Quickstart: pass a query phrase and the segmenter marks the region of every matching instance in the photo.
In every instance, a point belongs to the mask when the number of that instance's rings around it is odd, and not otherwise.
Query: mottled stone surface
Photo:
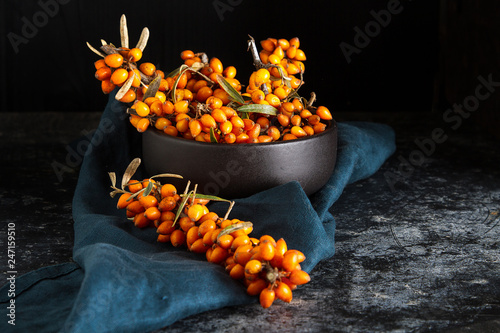
[[[454,131],[432,117],[353,113],[338,115],[337,120],[353,119],[378,121],[391,124],[396,129],[398,150],[374,176],[348,186],[339,200],[331,209],[337,221],[336,256],[318,264],[311,273],[312,281],[296,290],[291,304],[278,302],[266,311],[256,304],[240,307],[229,307],[186,318],[166,328],[160,332],[258,332],[262,331],[277,332],[368,332],[500,332],[500,144],[469,122]],[[95,128],[99,114],[52,114],[53,120],[38,116],[22,128],[14,128],[23,118],[16,115],[7,115],[9,122],[0,125],[0,151],[2,155],[0,193],[1,222],[14,222],[18,238],[15,264],[19,274],[41,267],[70,260],[73,235],[71,219],[71,199],[77,179],[77,172],[65,172],[61,182],[50,163],[58,161],[64,164],[68,155],[67,144],[81,135],[83,130],[90,131]],[[447,140],[424,154],[415,141],[429,139],[435,128],[442,128]],[[5,227],[2,223],[0,243],[5,249]],[[415,162],[412,168],[400,163],[406,160]],[[0,269],[5,274],[6,264],[2,258]]]

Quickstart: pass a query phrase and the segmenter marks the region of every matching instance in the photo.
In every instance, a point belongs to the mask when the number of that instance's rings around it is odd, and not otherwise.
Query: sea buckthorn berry
[[[302,121],[302,117],[301,119],[300,115],[293,115],[290,120],[291,125],[294,126],[300,126],[300,125]]]
[[[142,57],[142,50],[138,48],[133,48],[128,51],[127,59],[132,62],[136,62],[140,60]]]
[[[177,202],[173,196],[167,196],[162,198],[158,205],[159,210],[163,212],[164,211],[171,211],[176,207],[177,203]]]
[[[256,121],[260,126],[262,131],[266,131],[269,127],[270,126],[270,122],[268,118],[263,116],[261,117],[259,117]]]
[[[231,101],[229,97],[229,94],[222,89],[220,88],[216,89],[215,89],[213,93],[213,96],[217,97],[222,100],[223,104],[223,105],[227,105]]]
[[[304,72],[305,70],[305,66],[303,62],[298,60],[291,60],[291,61],[299,70],[299,72]]]
[[[300,111],[300,117],[304,119],[307,119],[312,116],[312,113],[307,109],[302,109],[304,110]]]
[[[278,39],[278,45],[284,50],[282,51],[286,51],[290,46],[290,44],[288,40],[284,39]]]
[[[161,79],[160,83],[159,90],[165,92],[163,91],[168,91],[169,89],[168,81],[165,79]]]
[[[204,205],[197,204],[193,204],[195,205],[190,206],[188,210],[188,215],[191,220],[196,222],[196,221],[200,220],[200,219],[205,213],[203,206]]]
[[[154,102],[158,101],[158,98],[154,97],[150,97],[146,98],[143,102],[147,104],[149,106],[151,106]]]
[[[288,74],[291,75],[299,74],[301,71],[301,70],[298,66],[291,62],[288,62],[286,66],[284,66]]]
[[[319,123],[320,123],[321,119],[318,115],[311,115],[311,116],[307,118],[308,123],[313,126]]]
[[[253,91],[251,95],[252,102],[256,104],[258,104],[265,100],[266,96],[264,92],[262,90],[258,89],[254,91]]]
[[[226,115],[224,111],[220,109],[216,109],[211,112],[211,116],[213,117],[215,121],[219,123],[223,123],[227,121],[227,119]]]
[[[117,68],[119,69],[115,69],[112,74],[110,79],[112,83],[118,86],[122,85],[128,78],[128,72],[126,69],[122,68]]]
[[[284,102],[283,104],[282,102],[282,107],[285,111],[289,112],[293,112],[295,111],[295,107],[293,103],[291,102]]]
[[[237,79],[231,78],[226,78],[226,80],[235,90],[240,91],[241,89],[241,84]]]
[[[193,58],[195,56],[193,51],[189,50],[185,50],[181,52],[180,56],[182,60],[185,60]]]
[[[282,265],[283,269],[289,272],[291,272],[296,269],[296,268],[299,263],[299,261],[298,254],[289,250],[283,256],[283,260]]]
[[[255,85],[258,87],[263,84],[267,83],[270,79],[271,74],[270,73],[267,69],[263,68],[260,68],[255,74],[255,79],[254,77]]]
[[[236,142],[236,135],[233,133],[229,133],[225,135],[224,139],[226,143],[231,144]]]
[[[193,94],[190,90],[186,89],[183,89],[184,95],[183,99],[188,101],[191,102],[194,98]]]
[[[153,64],[149,62],[145,62],[141,64],[140,63],[139,69],[141,72],[148,76],[152,76],[155,72],[156,70],[156,66]]]
[[[250,238],[247,236],[249,235],[241,235],[239,236],[234,238],[234,239],[231,245],[231,250],[234,251],[239,247],[241,246],[250,244]]]
[[[126,208],[131,201],[132,200],[128,201],[129,197],[130,199],[131,194],[129,193],[123,193],[119,198],[117,205],[117,206],[118,209],[122,209]]]
[[[145,103],[141,101],[136,101],[132,109],[134,109],[138,116],[139,115],[141,117],[146,117],[150,112],[149,106]]]
[[[163,112],[164,113],[168,115],[169,114],[173,114],[175,110],[174,109],[174,104],[170,101],[167,100],[162,106]]]
[[[278,282],[277,286],[274,290],[277,298],[285,302],[290,303],[293,297],[291,288],[285,283],[283,282]]]
[[[223,105],[222,100],[214,96],[211,96],[207,98],[206,102],[207,106],[213,110],[216,109],[221,108]]]
[[[257,138],[259,143],[273,142],[271,141],[273,141],[272,137],[271,137],[267,135],[259,135]]]
[[[247,143],[247,142],[249,138],[248,134],[242,133],[236,136],[236,143]]]
[[[170,235],[166,235],[160,234],[157,236],[157,242],[166,243],[170,242]]]
[[[309,282],[310,281],[310,277],[308,273],[302,270],[295,270],[290,273],[289,279],[291,283],[297,285],[301,285]]]
[[[133,82],[132,83],[132,87],[138,88],[139,86],[140,88],[141,78],[139,70],[135,69],[128,71],[128,79],[133,76],[134,76]]]
[[[217,226],[215,222],[211,220],[207,220],[205,221],[199,225],[198,234],[199,237],[203,237],[209,230],[213,230],[217,228]]]
[[[176,229],[170,234],[170,238],[171,244],[175,247],[179,247],[185,244],[186,244],[186,235],[182,230],[178,229]]]
[[[286,54],[287,58],[292,59],[294,59],[296,55],[297,47],[295,45],[291,45],[286,51]]]
[[[265,99],[269,104],[270,105],[277,108],[278,107],[281,105],[281,102],[279,98],[275,95],[271,93],[270,93],[266,95]]]
[[[290,123],[290,117],[287,116],[283,114],[278,114],[277,117],[278,121],[283,127],[287,127]]]
[[[261,128],[260,124],[257,123],[256,122],[252,128],[247,130],[247,134],[249,137],[250,138],[256,138],[260,135],[261,129]]]
[[[269,283],[263,279],[260,278],[250,283],[247,287],[247,294],[252,295],[250,296],[255,296],[260,294],[262,290],[263,290],[268,287],[268,285]]]
[[[276,246],[276,244],[277,244],[275,240],[272,236],[268,235],[263,235],[259,238],[259,242],[261,243],[267,241],[272,242],[270,243],[274,246]]]
[[[234,116],[230,118],[230,120],[233,126],[233,128],[242,128],[246,125],[245,124],[242,118],[238,116]]]
[[[144,215],[142,214],[136,214],[133,220],[135,226],[139,228],[143,228],[149,226],[151,221]]]
[[[136,100],[136,94],[134,90],[130,89],[129,89],[121,99],[120,97],[120,101],[124,103],[130,103]]]
[[[231,119],[230,118],[237,115],[236,111],[232,108],[227,106],[223,106],[220,108],[225,114],[227,119]]]
[[[216,128],[217,124],[215,119],[210,115],[208,114],[204,114],[200,119],[200,120],[204,127],[211,128],[209,127]]]
[[[309,136],[311,136],[315,134],[313,127],[309,126],[310,125],[306,125],[301,128],[306,132],[306,134]]]
[[[172,221],[175,219],[175,213],[171,211],[162,211],[160,219],[161,222],[169,220]]]
[[[284,100],[288,95],[288,94],[282,86],[278,86],[280,87],[275,88],[273,92],[280,100]]]
[[[161,78],[161,79],[165,79],[165,74],[162,70],[156,69],[155,74]]]
[[[229,249],[231,246],[234,239],[234,238],[232,235],[228,234],[224,235],[223,235],[217,239],[217,243],[221,248],[225,249]]]
[[[232,123],[229,121],[225,121],[224,123],[220,124],[220,129],[222,133],[222,134],[229,135],[227,134],[232,134],[231,132],[233,127]],[[234,134],[233,135],[234,137]]]
[[[330,112],[327,108],[323,106],[319,106],[316,111],[316,113],[321,119],[326,120],[330,120],[333,118]]]
[[[111,78],[111,76],[112,72],[110,68],[106,66],[105,66],[98,68],[95,73],[96,80],[97,79],[101,81],[106,80]]]
[[[140,196],[139,201],[143,206],[146,209],[150,207],[157,206],[158,204],[158,200],[152,195],[149,195],[145,196]]]
[[[120,67],[123,63],[123,57],[121,54],[115,53],[117,54],[110,54],[105,57],[104,60],[107,66],[111,67],[112,68],[116,68]]]
[[[161,116],[163,113],[163,102],[159,100],[155,100],[150,106],[150,113],[154,114],[157,116]]]
[[[193,242],[189,248],[190,251],[196,253],[205,253],[210,247],[204,245],[203,243],[203,239],[199,238]]]
[[[102,91],[104,94],[108,94],[112,92],[116,87],[111,81],[112,80],[106,79],[108,80],[102,80],[101,83],[101,87]]]
[[[273,51],[276,46],[276,45],[272,40],[272,39],[267,38],[269,39],[263,40],[260,43],[262,48],[267,51],[269,52],[273,52]]]
[[[161,91],[157,91],[155,95],[155,97],[163,103],[166,101],[166,97],[165,93]]]
[[[278,55],[274,54],[270,54],[268,57],[268,61],[270,64],[277,65],[279,64],[281,60]]]
[[[294,60],[304,61],[306,60],[306,56],[303,50],[299,49],[296,50],[296,56],[295,54]]]
[[[107,66],[104,59],[100,59],[96,61],[95,60],[94,65],[96,70],[98,70],[100,68]]]
[[[199,237],[198,232],[199,227],[195,225],[196,226],[191,227],[186,233],[186,243],[188,248],[190,248],[193,243],[198,239],[200,239],[200,235]]]
[[[234,264],[229,273],[230,277],[236,280],[239,280],[244,278],[244,266],[243,266],[239,264]]]
[[[281,134],[279,130],[276,126],[270,126],[268,130],[267,131],[267,135],[271,137],[273,141],[278,141],[281,135]]]
[[[315,124],[313,127],[315,134],[317,134],[325,131],[326,129],[326,124],[324,124],[320,122],[320,123]]]
[[[300,46],[300,41],[298,37],[295,37],[289,40],[290,47],[291,46],[295,46],[297,48],[301,47]]]
[[[226,260],[229,256],[227,249],[225,249],[220,246],[215,246],[210,256],[208,261],[212,263],[219,264]]]
[[[178,131],[176,127],[177,126],[169,125],[164,129],[164,133],[168,135],[176,137],[178,135]]]
[[[287,133],[283,135],[283,141],[285,141],[297,139],[297,136],[294,135],[290,133]]]
[[[253,120],[246,118],[248,119],[243,119],[244,125],[243,129],[246,131],[247,131],[252,128],[254,127],[255,123]]]
[[[265,308],[269,308],[273,303],[275,299],[275,291],[272,289],[266,288],[262,290],[259,296],[259,301],[262,307]]]
[[[188,118],[184,118],[176,122],[176,128],[180,133],[184,133],[188,131],[189,129],[189,123],[190,119]]]
[[[249,260],[245,265],[245,273],[250,274],[257,274],[261,272],[263,267],[262,264],[262,262],[258,260]]]
[[[144,118],[140,120],[139,121],[136,128],[138,132],[142,132],[141,133],[146,131],[150,124],[150,120],[146,118]]]
[[[161,217],[161,213],[157,207],[153,206],[154,207],[148,207],[150,208],[146,209],[145,213],[144,213],[146,217],[150,220],[155,220],[160,218]]]
[[[268,58],[271,53],[265,50],[261,50],[259,53],[259,57],[262,62],[262,63],[267,64],[268,62]]]
[[[174,105],[174,112],[179,113],[185,113],[189,112],[189,102],[185,100],[178,100]]]
[[[290,85],[293,89],[297,89],[301,84],[302,83],[301,79],[297,78],[292,75],[290,75],[291,80],[290,81]]]
[[[189,128],[192,136],[195,137],[199,135],[201,133],[202,129],[202,125],[200,121],[196,119],[191,119],[189,123]]]
[[[213,59],[212,57],[209,63],[210,68],[214,71],[213,72],[221,74],[223,73],[223,65],[221,61],[217,58],[214,57]]]
[[[291,283],[289,279],[285,277],[282,277],[281,280],[281,282],[285,283],[289,286],[291,290],[295,290],[297,287],[297,285],[296,285],[292,283]]]
[[[233,66],[227,66],[223,71],[223,76],[226,78],[235,78],[237,71],[235,67]]]
[[[138,201],[134,200],[136,201],[132,201],[127,207],[127,211],[130,211],[131,213],[138,214],[143,213],[145,210],[144,206]]]
[[[207,220],[214,220],[212,221],[217,222],[219,217],[218,217],[217,213],[213,212],[208,212],[207,214],[203,215],[201,219],[200,218],[199,223],[201,223]]]
[[[298,138],[307,136],[307,134],[302,127],[298,126],[293,126],[291,129],[290,133],[296,137]]]
[[[284,58],[285,54],[281,46],[279,46],[274,49],[273,54],[277,55],[279,57],[280,61]]]
[[[138,180],[130,180],[128,183],[128,188],[131,193],[135,193],[139,191],[143,188],[142,183],[137,181]]]

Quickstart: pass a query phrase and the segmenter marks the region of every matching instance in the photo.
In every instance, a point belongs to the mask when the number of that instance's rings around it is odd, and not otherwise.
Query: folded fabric
[[[144,332],[161,328],[190,315],[227,306],[256,302],[257,298],[248,296],[240,282],[231,279],[221,266],[208,263],[204,256],[157,242],[155,229],[138,229],[125,218],[124,212],[116,209],[116,200],[109,197],[110,183],[107,172],[114,171],[120,176],[132,159],[141,156],[140,135],[128,123],[123,104],[115,101],[112,94],[83,162],[73,202],[75,240],[73,254],[74,262],[43,268],[18,277],[16,284],[16,326],[9,325],[3,318],[1,332],[19,331],[54,332]],[[334,255],[335,221],[329,210],[348,184],[372,175],[395,150],[394,132],[387,125],[361,122],[338,123],[338,152],[335,170],[329,182],[318,192],[308,198],[296,181],[236,201],[230,217],[254,222],[253,235],[267,234],[286,240],[289,247],[301,250],[307,257],[301,268],[310,272],[318,262]],[[211,204],[211,209],[221,214],[227,210],[227,203],[218,202]],[[6,285],[0,291],[0,301],[3,308],[9,305]],[[148,177],[140,167],[137,174],[138,179]]]

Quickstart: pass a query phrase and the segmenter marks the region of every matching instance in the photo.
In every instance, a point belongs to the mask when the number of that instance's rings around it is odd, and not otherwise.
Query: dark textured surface
[[[352,119],[381,121],[392,125],[396,129],[398,150],[374,176],[349,186],[332,209],[337,222],[336,256],[320,263],[311,273],[312,281],[296,290],[291,304],[278,303],[264,311],[257,304],[235,308],[225,308],[192,316],[165,328],[165,332],[253,331],[292,332],[342,331],[419,332],[500,332],[500,254],[499,247],[500,225],[500,144],[487,136],[470,121],[454,132],[432,118],[386,114],[373,115],[353,113],[337,115],[337,120]],[[0,191],[0,208],[2,212],[1,247],[6,248],[6,223],[13,222],[16,226],[16,269],[19,275],[37,268],[71,260],[73,233],[71,219],[71,199],[77,179],[78,160],[68,144],[96,127],[99,113],[71,114],[22,115],[4,114],[0,129],[1,176]],[[415,158],[424,155],[414,141],[429,139],[434,128],[442,128],[449,138],[443,143],[437,144],[422,161]],[[3,254],[0,266],[3,276],[7,270],[7,259]],[[53,165],[67,165],[57,177]],[[417,164],[410,168],[401,162],[410,160]]]

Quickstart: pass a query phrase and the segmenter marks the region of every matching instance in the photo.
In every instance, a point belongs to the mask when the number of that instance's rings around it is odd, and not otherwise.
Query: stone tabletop
[[[297,289],[290,304],[278,302],[266,310],[256,304],[210,311],[183,319],[158,332],[325,332],[500,332],[500,142],[488,136],[470,120],[455,130],[439,120],[439,115],[403,114],[338,113],[337,121],[360,120],[383,122],[394,127],[397,137],[397,152],[371,177],[348,186],[331,210],[337,221],[336,256],[318,264],[311,273],[311,282]],[[73,238],[71,203],[81,161],[76,147],[70,144],[77,139],[91,135],[99,122],[100,112],[82,113],[5,113],[0,124],[0,176],[1,243],[5,253],[6,225],[15,225],[17,238],[16,247],[16,268],[19,275],[41,267],[70,261]],[[8,269],[6,259],[1,259],[0,270],[4,277]]]

